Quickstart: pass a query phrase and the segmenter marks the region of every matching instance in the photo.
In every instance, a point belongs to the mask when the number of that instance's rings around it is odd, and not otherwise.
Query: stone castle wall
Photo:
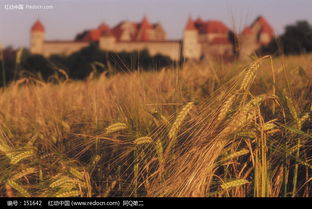
[[[233,45],[231,44],[210,44],[206,42],[201,42],[202,50],[202,56],[209,58],[210,57],[218,57],[222,56],[227,57],[233,56]]]
[[[173,60],[178,61],[181,57],[181,49],[182,45],[180,41],[122,41],[116,42],[112,40],[111,40],[107,42],[106,43],[104,39],[100,40],[100,48],[103,50],[107,50],[115,52],[130,52],[142,50],[147,49],[151,56],[153,56],[159,54],[170,57]]]
[[[89,44],[89,42],[85,42],[63,41],[50,41],[52,42],[47,41],[43,43],[43,50],[42,55],[46,57],[48,57],[55,54],[61,55],[65,55],[66,56],[78,51],[83,48],[88,46]]]
[[[150,55],[153,56],[159,54],[170,57],[173,60],[178,61],[181,57],[181,49],[182,45],[180,41],[121,41],[119,42],[111,42],[109,48],[105,48],[105,44],[100,44],[100,48],[103,50],[107,50],[115,52],[131,52],[145,49],[149,51]],[[46,57],[57,54],[58,55],[62,55],[66,56],[78,51],[85,47],[89,46],[89,42],[62,41],[45,41],[42,45],[42,50],[41,54]]]

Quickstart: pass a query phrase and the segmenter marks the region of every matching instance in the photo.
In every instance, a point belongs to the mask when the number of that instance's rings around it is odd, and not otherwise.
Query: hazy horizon
[[[217,1],[201,0],[112,0],[4,0],[0,0],[0,44],[5,47],[9,46],[18,47],[29,47],[29,35],[30,29],[36,19],[40,19],[45,26],[46,34],[46,40],[73,40],[77,34],[87,29],[96,28],[100,23],[104,22],[112,27],[124,20],[128,20],[136,22],[140,21],[145,14],[151,23],[158,22],[162,24],[167,34],[167,39],[181,39],[184,26],[189,16],[195,18],[200,17],[205,20],[210,20],[214,19],[222,21],[230,28],[237,32],[241,31],[244,27],[252,23],[256,17],[260,15],[264,16],[274,28],[277,34],[282,33],[286,25],[294,23],[299,20],[306,20],[312,23],[312,16],[310,10],[312,7],[312,1],[302,0],[293,1],[291,0],[264,0],[260,1],[240,0],[221,0]],[[8,10],[4,8],[9,4],[49,5],[53,5],[53,9],[36,9]]]

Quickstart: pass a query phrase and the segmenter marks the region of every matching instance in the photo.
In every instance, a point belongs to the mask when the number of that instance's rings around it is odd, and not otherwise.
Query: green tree
[[[261,48],[258,52],[261,54],[273,54],[278,55],[283,54],[287,55],[294,54],[300,54],[305,53],[312,52],[312,26],[306,21],[299,21],[293,25],[289,25],[285,27],[285,32],[275,40],[272,40],[270,44],[266,46]]]

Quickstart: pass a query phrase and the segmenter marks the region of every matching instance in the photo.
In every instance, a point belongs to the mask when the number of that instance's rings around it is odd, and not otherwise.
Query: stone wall
[[[199,34],[199,37],[198,35],[199,42],[211,42],[216,38],[221,38],[228,39],[228,35],[229,36],[226,32],[225,34],[223,33],[210,33],[206,34]]]
[[[255,51],[255,50],[259,48],[260,46],[261,45],[257,44],[256,37],[254,36],[247,36],[241,35],[243,36],[239,37],[239,56],[241,60],[245,60],[249,59],[250,55],[252,55]]]
[[[229,57],[233,56],[233,45],[231,44],[210,44],[206,42],[201,42],[202,53],[202,57],[203,56],[207,58],[216,57]]]
[[[155,56],[153,55],[159,54],[163,55],[168,56],[173,60],[178,61],[181,57],[181,49],[182,45],[180,41],[120,41],[118,42],[114,42],[114,46],[109,47],[111,51],[118,52],[130,52],[134,51],[143,50],[145,49],[149,51],[150,55]],[[101,49],[106,50],[105,44],[100,43]]]
[[[65,55],[66,56],[78,51],[83,48],[88,46],[89,44],[89,42],[83,42],[65,41],[47,41],[43,43],[43,56],[48,57],[55,54],[61,55]]]

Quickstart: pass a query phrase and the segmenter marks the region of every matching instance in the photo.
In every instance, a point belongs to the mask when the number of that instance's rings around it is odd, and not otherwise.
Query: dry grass
[[[311,55],[292,57],[285,57],[272,60],[269,56],[245,63],[220,64],[216,63],[186,64],[182,69],[164,69],[159,72],[137,72],[129,74],[118,74],[108,79],[103,75],[99,78],[80,82],[68,80],[57,85],[23,78],[0,91],[0,196],[85,196],[210,196],[215,197],[244,196],[302,196],[307,197],[312,195],[311,186],[311,85],[312,59]]]

